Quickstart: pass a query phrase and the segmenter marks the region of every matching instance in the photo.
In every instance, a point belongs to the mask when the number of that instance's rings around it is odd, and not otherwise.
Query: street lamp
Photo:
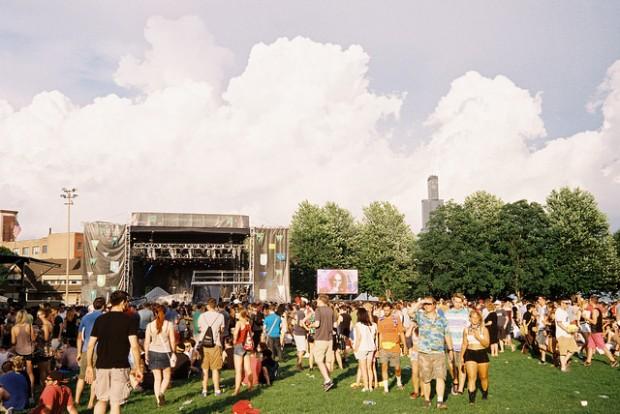
[[[68,305],[69,301],[69,277],[70,255],[70,231],[71,205],[73,205],[73,201],[78,195],[75,188],[68,189],[63,187],[62,190],[61,198],[65,199],[65,205],[67,205],[67,247],[66,270],[66,277],[65,300],[65,305]]]

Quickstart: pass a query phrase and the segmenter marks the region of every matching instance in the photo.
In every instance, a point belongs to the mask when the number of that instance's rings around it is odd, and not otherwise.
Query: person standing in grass
[[[76,387],[75,399],[76,405],[80,405],[80,399],[84,388],[87,363],[86,354],[89,340],[95,321],[103,314],[103,310],[105,306],[105,299],[102,297],[97,297],[93,302],[93,311],[89,313],[82,318],[78,329],[77,344],[78,353],[77,356],[77,360],[80,366],[80,370]],[[89,409],[93,409],[95,400],[94,386],[91,386],[89,399],[87,407]]]
[[[223,365],[223,359],[220,336],[225,324],[224,317],[216,310],[217,302],[214,298],[210,298],[207,302],[207,311],[200,315],[198,323],[200,331],[200,335],[199,346],[203,348],[202,357],[203,383],[202,390],[202,396],[206,398],[207,394],[209,375],[209,371],[211,371],[213,380],[214,394],[217,396],[221,395],[220,384],[220,371]]]
[[[578,329],[577,325],[571,325],[571,320],[568,311],[571,302],[567,299],[560,300],[560,307],[555,312],[555,322],[556,328],[555,332],[560,356],[560,366],[562,372],[566,372],[571,356],[579,349],[574,336]]]
[[[618,362],[606,346],[603,336],[603,314],[599,305],[598,298],[597,296],[591,296],[589,301],[590,301],[591,310],[589,315],[584,316],[585,320],[590,326],[590,330],[591,332],[588,338],[587,345],[587,358],[584,364],[587,367],[591,365],[593,355],[595,350],[597,349],[603,352],[610,361],[611,367],[616,368],[619,364]]]
[[[238,318],[233,331],[233,349],[235,373],[235,383],[234,396],[239,394],[244,373],[245,371],[250,390],[252,389],[254,382],[253,374],[251,369],[249,353],[253,351],[254,346],[252,338],[252,330],[247,311],[243,310],[237,314]]]
[[[460,369],[462,364],[460,359],[463,334],[464,330],[469,326],[469,313],[465,306],[465,297],[459,293],[455,293],[452,298],[452,308],[448,310],[445,314],[448,324],[448,331],[454,345],[454,359],[449,361],[450,371],[453,378],[453,387],[451,391],[453,395],[462,394],[465,386],[465,372]]]
[[[89,340],[87,350],[87,365],[85,377],[86,383],[92,384],[95,379],[94,367],[97,367],[96,373],[95,392],[97,399],[94,410],[94,414],[105,414],[109,402],[111,413],[116,414],[121,413],[121,405],[125,403],[129,396],[130,388],[130,366],[128,357],[130,353],[135,363],[134,368],[131,374],[138,383],[142,381],[143,375],[143,368],[141,363],[140,350],[137,337],[138,323],[130,316],[124,313],[128,306],[129,295],[125,292],[117,290],[110,295],[111,310],[96,319]],[[95,361],[95,347],[97,356]]]
[[[445,392],[446,366],[445,346],[446,344],[449,358],[453,360],[453,342],[448,330],[448,322],[443,314],[438,313],[435,300],[431,297],[426,297],[416,305],[417,315],[417,321],[419,328],[419,356],[420,374],[423,385],[424,401],[425,407],[429,408],[431,405],[431,381],[436,380],[437,409],[447,409],[447,404],[443,401]],[[422,310],[418,309],[422,306]]]
[[[363,387],[362,392],[367,392],[372,391],[372,371],[373,357],[376,350],[377,334],[377,326],[372,321],[366,309],[360,307],[357,311],[357,322],[354,328],[354,345],[353,347],[355,356],[359,364],[359,369],[363,383]]]
[[[329,299],[327,295],[322,294],[318,296],[317,307],[315,313],[315,320],[312,325],[316,330],[314,337],[314,345],[313,350],[315,361],[319,369],[324,381],[323,386],[324,391],[326,392],[333,388],[334,384],[330,377],[330,373],[326,364],[326,358],[330,354],[333,359],[333,329],[337,319],[333,310],[329,305]]]
[[[408,342],[407,345],[409,349],[409,355],[411,370],[412,391],[410,394],[410,399],[417,399],[420,395],[420,391],[419,358],[418,345],[419,347],[419,332],[417,322],[413,319],[406,330],[405,338]],[[415,311],[412,315],[408,315],[415,318]]]
[[[306,317],[304,312],[297,303],[293,306],[294,308],[294,313],[292,319],[293,326],[292,331],[295,344],[296,348],[297,360],[296,365],[296,369],[300,371],[303,370],[303,357],[307,350],[307,331],[306,326],[304,321]]]
[[[488,328],[483,325],[482,316],[477,310],[470,311],[470,323],[469,327],[465,329],[461,349],[461,359],[467,374],[469,400],[470,404],[475,404],[477,380],[481,383],[482,399],[486,400],[488,396],[489,381],[488,378],[489,360],[487,350],[490,344],[490,336]]]
[[[145,351],[145,361],[153,373],[154,381],[154,393],[157,407],[165,405],[165,392],[170,384],[171,376],[171,360],[175,347],[175,332],[173,322],[165,319],[166,312],[164,306],[156,304],[152,307],[155,320],[148,324],[145,333],[144,349]]]
[[[379,341],[379,357],[381,365],[381,375],[385,394],[389,391],[388,364],[394,368],[398,389],[403,389],[401,377],[400,354],[401,356],[401,343],[405,350],[405,354],[409,353],[406,345],[403,325],[400,318],[393,312],[392,305],[387,301],[383,306],[383,316],[379,321],[377,329]]]
[[[264,319],[264,326],[263,324],[267,347],[271,350],[272,354],[280,360],[283,360],[283,356],[281,336],[281,332],[282,318],[274,308],[267,305],[265,307],[265,311],[267,315]]]

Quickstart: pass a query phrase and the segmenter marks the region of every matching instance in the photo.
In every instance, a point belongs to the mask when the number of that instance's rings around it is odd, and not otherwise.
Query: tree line
[[[458,290],[472,297],[507,297],[511,295],[526,297],[541,295],[556,297],[577,293],[616,292],[620,287],[620,230],[612,235],[606,215],[600,211],[593,195],[580,189],[562,188],[551,192],[543,205],[525,200],[507,203],[487,192],[477,192],[467,197],[462,204],[450,201],[433,212],[424,232],[414,235],[403,214],[389,202],[374,202],[365,208],[359,221],[347,210],[331,202],[321,206],[305,201],[300,203],[290,225],[291,287],[293,292],[313,296],[316,292],[316,270],[330,268],[353,268],[359,271],[359,291],[378,296],[391,296],[395,298],[412,298],[427,294],[445,297]]]

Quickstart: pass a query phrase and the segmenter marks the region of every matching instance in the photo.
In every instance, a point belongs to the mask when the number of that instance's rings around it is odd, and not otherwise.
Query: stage
[[[141,297],[154,287],[160,287],[172,294],[180,294],[195,303],[202,302],[211,297],[226,301],[233,298],[286,302],[290,301],[288,254],[288,228],[250,228],[248,216],[236,215],[157,213],[133,213],[129,224],[125,225],[101,222],[85,223],[86,247],[85,251],[87,268],[83,298],[87,302],[102,294],[107,295],[115,289],[127,290],[135,297]]]

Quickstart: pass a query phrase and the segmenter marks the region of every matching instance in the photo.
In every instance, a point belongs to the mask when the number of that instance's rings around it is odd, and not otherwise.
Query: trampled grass
[[[336,370],[333,376],[338,386],[325,394],[322,389],[320,375],[317,370],[300,372],[294,370],[293,353],[289,352],[289,358],[281,367],[281,378],[270,387],[260,387],[236,397],[232,397],[233,371],[223,371],[223,381],[226,391],[222,396],[214,397],[211,387],[209,396],[202,398],[200,380],[195,378],[185,382],[176,382],[167,393],[167,406],[156,409],[152,392],[134,393],[122,412],[129,414],[144,414],[148,412],[187,414],[218,413],[231,413],[232,404],[241,399],[247,399],[263,413],[406,413],[429,412],[422,407],[422,401],[409,399],[410,386],[408,362],[403,357],[405,391],[399,391],[393,387],[388,394],[378,391],[363,393],[348,386],[355,380],[356,366],[354,359],[350,357],[350,364],[343,370]],[[447,397],[448,412],[485,413],[620,413],[620,370],[611,368],[604,359],[596,359],[590,368],[584,367],[575,357],[569,373],[562,373],[550,364],[539,365],[537,360],[521,354],[506,352],[491,361],[489,400],[481,402],[479,393],[475,406],[469,406],[466,395]],[[364,405],[364,400],[374,401],[374,405]],[[587,401],[587,406],[583,407],[581,401]],[[433,404],[431,411],[438,411]],[[84,408],[81,413],[88,412]]]

